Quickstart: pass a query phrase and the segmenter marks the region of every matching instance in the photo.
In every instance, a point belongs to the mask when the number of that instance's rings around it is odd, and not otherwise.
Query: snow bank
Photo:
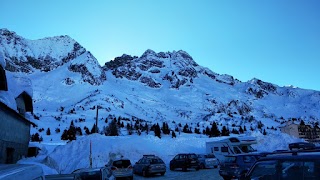
[[[190,134],[182,134],[177,136],[177,138],[171,138],[171,136],[165,136],[160,139],[153,135],[137,136],[139,135],[113,137],[96,134],[80,137],[75,141],[70,142],[64,145],[56,145],[54,150],[48,152],[46,156],[41,155],[36,158],[29,158],[19,161],[19,163],[30,163],[34,162],[37,164],[41,162],[41,166],[43,167],[45,174],[54,174],[58,173],[65,174],[70,173],[75,170],[81,168],[86,168],[90,167],[90,142],[92,149],[92,167],[102,167],[107,163],[111,154],[123,155],[126,158],[130,159],[133,164],[139,160],[144,154],[154,154],[163,159],[166,164],[169,164],[170,160],[178,153],[205,153],[205,142],[221,139],[221,137],[215,138],[209,138],[205,136]],[[257,139],[258,144],[253,147],[262,152],[269,151],[273,151],[277,149],[288,149],[288,143],[302,140],[300,140],[278,132],[270,133],[265,136],[258,132],[250,134]],[[43,146],[48,146],[48,149],[52,149],[52,145],[47,144],[43,144]]]

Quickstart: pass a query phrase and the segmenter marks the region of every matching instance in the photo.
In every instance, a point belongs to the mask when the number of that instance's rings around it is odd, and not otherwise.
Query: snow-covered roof
[[[16,111],[17,111],[17,105],[15,99],[16,98],[21,94],[25,92],[27,94],[32,98],[33,94],[32,85],[31,80],[24,75],[23,74],[19,75],[20,74],[14,74],[10,72],[6,71],[6,75],[8,88],[8,91],[0,91],[0,102],[4,103],[7,106]],[[0,52],[0,62],[1,66],[5,65],[3,57]]]

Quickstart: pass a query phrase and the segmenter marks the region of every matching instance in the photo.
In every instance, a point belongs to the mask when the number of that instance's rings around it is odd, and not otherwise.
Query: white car
[[[122,179],[126,178],[132,180],[133,178],[133,168],[130,160],[128,159],[123,158],[120,158],[116,159],[111,159],[106,166],[108,171],[108,176],[111,177],[113,176],[116,179]]]
[[[198,159],[200,162],[200,167],[201,169],[208,168],[217,168],[219,165],[219,160],[212,154],[198,154],[197,157],[198,155]]]

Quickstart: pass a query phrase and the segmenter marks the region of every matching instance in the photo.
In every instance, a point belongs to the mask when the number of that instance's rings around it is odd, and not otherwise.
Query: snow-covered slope
[[[211,128],[213,122],[217,123],[220,131],[224,125],[231,131],[237,131],[242,127],[246,127],[247,133],[261,138],[260,148],[270,142],[270,147],[285,147],[286,143],[297,139],[287,137],[279,132],[279,127],[285,122],[290,120],[298,123],[302,120],[308,124],[314,124],[320,121],[320,92],[316,91],[290,87],[280,87],[274,84],[254,78],[247,82],[242,82],[229,75],[223,75],[215,73],[207,68],[199,66],[196,62],[188,53],[183,51],[163,52],[157,53],[149,49],[139,57],[135,56],[125,55],[118,57],[101,67],[93,56],[74,40],[67,36],[63,36],[36,40],[28,40],[21,37],[12,32],[2,29],[0,33],[0,51],[4,54],[6,69],[13,74],[25,73],[31,79],[33,88],[34,116],[27,117],[39,126],[31,129],[31,134],[39,133],[45,143],[61,143],[61,138],[63,131],[69,129],[72,121],[79,129],[77,138],[89,141],[79,134],[86,134],[85,129],[91,129],[95,123],[98,106],[98,121],[99,133],[104,134],[107,127],[112,120],[117,119],[120,125],[120,135],[124,142],[130,142],[125,138],[130,138],[129,134],[137,135],[142,131],[141,135],[146,139],[155,133],[142,130],[146,124],[149,128],[158,123],[161,127],[164,122],[168,123],[170,129],[183,135],[182,131],[185,124],[193,132],[192,137],[203,137],[199,141],[204,143],[196,151],[200,150],[208,137],[203,133],[207,128]],[[77,149],[78,145],[68,145],[65,150],[69,148]],[[285,137],[282,145],[277,141],[283,137]],[[201,134],[195,134],[195,127],[199,130]],[[261,135],[264,130],[267,134],[265,138]],[[155,148],[165,148],[161,144]],[[176,153],[176,151],[171,151],[165,154]],[[131,125],[136,127],[128,130]],[[168,136],[166,141],[171,140]],[[134,139],[133,143],[139,141]]]

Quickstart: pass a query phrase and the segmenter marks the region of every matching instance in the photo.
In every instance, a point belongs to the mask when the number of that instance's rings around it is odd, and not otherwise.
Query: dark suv
[[[187,171],[188,168],[193,168],[198,171],[200,167],[200,164],[197,155],[194,153],[190,153],[186,154],[177,154],[170,162],[170,170],[175,170],[177,168],[182,168],[182,171]]]
[[[256,162],[245,176],[240,179],[242,180],[253,180],[257,179],[262,180],[271,180],[275,179],[280,180],[316,180],[320,179],[320,154],[319,150],[317,151],[297,151],[285,152],[267,155],[267,156],[260,159]]]
[[[150,175],[159,174],[164,175],[166,171],[166,166],[162,159],[161,160],[158,156],[152,155],[143,155],[143,157],[137,162],[135,164],[133,168],[133,173],[136,174],[140,174],[144,176],[148,176]]]
[[[219,174],[223,177],[224,180],[235,179],[237,179],[245,175],[245,174],[255,162],[259,159],[261,155],[257,153],[248,153],[250,154],[245,154],[229,155],[225,156],[225,160],[224,162],[220,164]]]

